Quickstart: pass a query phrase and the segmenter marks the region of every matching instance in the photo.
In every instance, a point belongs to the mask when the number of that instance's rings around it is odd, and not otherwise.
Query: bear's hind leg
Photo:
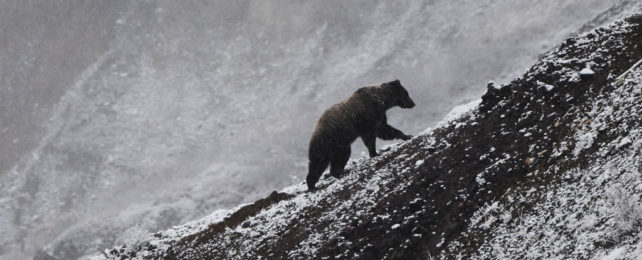
[[[333,155],[333,157],[331,160],[331,165],[330,172],[332,176],[336,178],[340,178],[343,174],[345,165],[346,165],[349,159],[351,152],[350,146],[348,146],[341,149],[337,149]]]
[[[316,184],[327,167],[329,163],[329,161],[324,159],[311,159],[309,163],[309,171],[306,180],[307,185],[309,190],[313,190],[315,188],[315,184]]]

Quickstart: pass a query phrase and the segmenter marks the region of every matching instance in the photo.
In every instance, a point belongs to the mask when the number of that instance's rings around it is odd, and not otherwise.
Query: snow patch
[[[415,166],[418,167],[422,165],[423,165],[424,161],[425,160],[418,160],[415,162]]]
[[[591,67],[586,67],[584,68],[578,73],[582,76],[594,75],[596,73],[591,69],[589,68]]]

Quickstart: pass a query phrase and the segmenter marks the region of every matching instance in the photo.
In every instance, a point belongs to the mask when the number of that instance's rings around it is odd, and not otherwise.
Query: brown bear
[[[321,116],[312,135],[309,146],[309,171],[306,179],[308,188],[312,190],[329,164],[331,164],[330,172],[332,176],[340,178],[351,153],[351,144],[357,137],[361,138],[368,150],[370,157],[377,156],[376,147],[376,137],[386,140],[400,139],[407,140],[413,137],[387,124],[386,111],[392,107],[411,108],[415,106],[407,91],[401,84],[399,79],[376,86],[363,87],[354,92],[352,96],[345,100],[328,108]]]

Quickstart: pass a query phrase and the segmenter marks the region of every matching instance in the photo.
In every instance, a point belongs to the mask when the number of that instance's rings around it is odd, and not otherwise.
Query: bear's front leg
[[[387,124],[385,124],[378,129],[377,133],[377,137],[378,137],[384,140],[390,140],[397,139],[408,140],[412,138],[412,137],[413,136],[404,134],[403,132]]]
[[[368,134],[360,136],[364,144],[367,148],[369,152],[370,157],[372,158],[377,156],[378,155],[376,151],[376,137],[374,133]]]

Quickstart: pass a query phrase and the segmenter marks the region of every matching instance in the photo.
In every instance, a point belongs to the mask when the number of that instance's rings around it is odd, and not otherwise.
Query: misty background
[[[622,0],[593,0],[367,1],[297,1],[293,0],[187,1],[88,1],[74,0],[58,1],[0,0],[0,205],[0,259],[24,259],[45,253],[62,258],[74,258],[99,251],[128,239],[134,233],[153,232],[206,215],[217,209],[233,207],[304,180],[307,173],[307,144],[316,121],[325,108],[348,97],[358,87],[400,79],[417,105],[413,110],[392,109],[388,113],[390,124],[413,136],[436,123],[454,106],[482,95],[489,80],[503,83],[523,73],[543,53],[582,28],[590,20]],[[353,158],[359,157],[363,147],[359,139],[353,146]]]

